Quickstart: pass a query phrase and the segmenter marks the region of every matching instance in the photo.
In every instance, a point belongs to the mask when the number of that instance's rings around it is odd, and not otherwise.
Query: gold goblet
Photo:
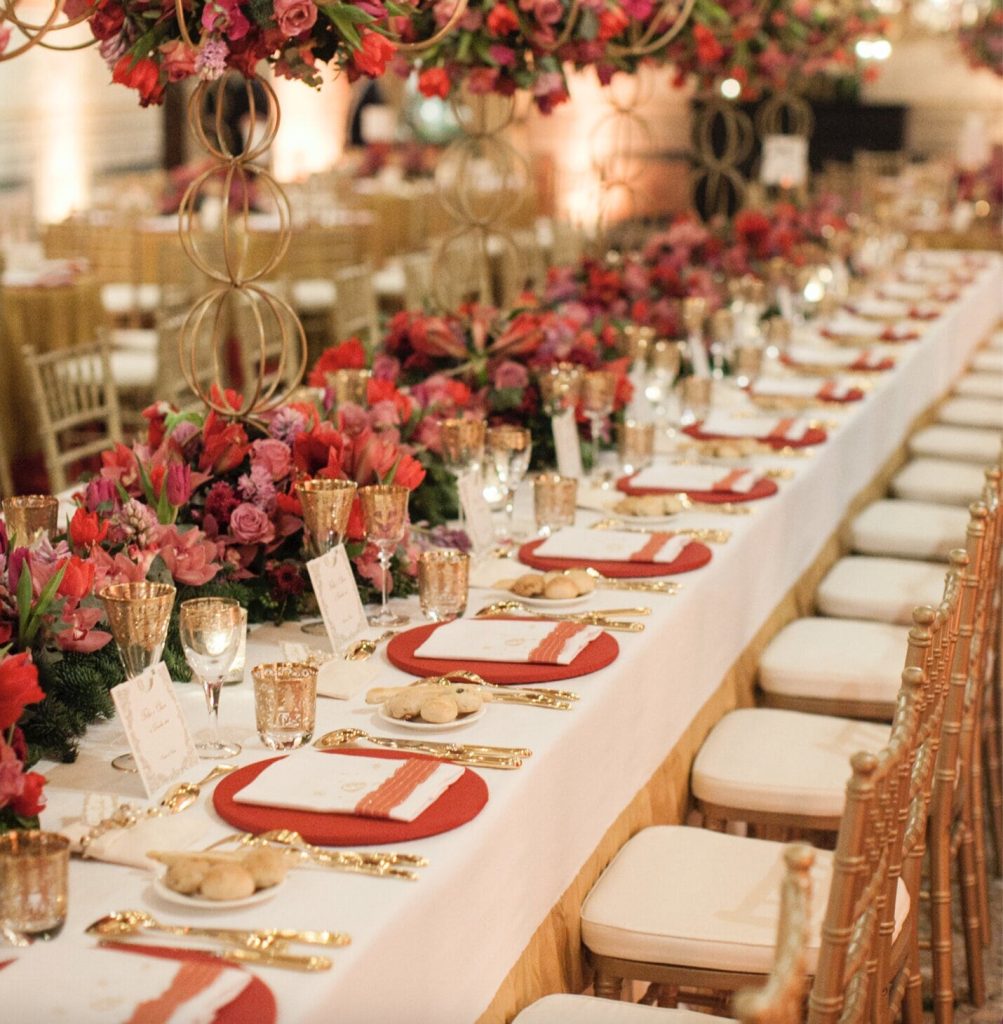
[[[144,581],[112,584],[103,588],[98,595],[103,602],[112,635],[115,640],[127,678],[132,678],[161,661],[176,593],[174,585]],[[136,771],[135,761],[131,752],[114,757],[112,767],[125,771]]]
[[[388,582],[393,553],[405,535],[407,520],[409,489],[399,485],[370,485],[359,489],[364,530],[368,541],[376,545],[382,573],[380,611],[368,617],[371,626],[394,626],[408,622],[409,618],[391,611],[388,606]]]
[[[618,450],[623,471],[628,476],[651,464],[654,456],[655,423],[641,423],[631,420],[627,420],[618,426]]]
[[[578,482],[577,478],[564,476],[557,473],[539,473],[533,480],[534,509],[537,528],[540,535],[546,537],[559,528],[573,525],[575,518]]]
[[[608,371],[598,370],[586,373],[583,378],[581,400],[583,412],[589,421],[592,459],[590,474],[590,480],[594,485],[599,479],[598,466],[599,442],[603,427],[614,408],[617,379],[615,375]]]
[[[59,502],[56,497],[49,495],[23,495],[3,499],[3,512],[10,538],[17,538],[20,544],[29,545],[40,531],[50,536],[56,532]]]
[[[281,750],[297,748],[311,739],[314,731],[316,710],[316,686],[317,668],[304,663],[280,662],[256,665],[252,670],[254,686],[256,724],[261,741],[271,749]]]
[[[562,362],[539,372],[537,378],[543,409],[550,416],[556,416],[576,406],[580,397],[583,371],[578,365]]]
[[[483,459],[486,429],[485,421],[478,419],[449,418],[443,421],[441,427],[441,442],[443,461],[447,470],[456,477],[458,488],[460,478],[469,472],[479,471]],[[464,528],[464,516],[462,503],[458,499],[460,529]]]

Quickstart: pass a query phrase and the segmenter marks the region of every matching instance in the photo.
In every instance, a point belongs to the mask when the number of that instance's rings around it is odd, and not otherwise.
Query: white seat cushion
[[[1003,431],[1003,403],[984,398],[960,396],[946,400],[940,408],[937,415],[938,422],[961,426],[985,427]]]
[[[946,561],[951,548],[964,547],[968,518],[966,509],[944,505],[904,500],[880,500],[866,507],[852,522],[849,529],[849,540],[854,551],[865,554]]]
[[[836,617],[904,624],[911,624],[913,610],[918,605],[937,606],[942,598],[945,576],[944,566],[936,563],[869,556],[848,556],[839,560],[822,581],[816,593],[817,607],[822,614]]]
[[[156,352],[130,351],[113,351],[110,356],[111,373],[116,386],[121,389],[152,387],[156,380],[158,367],[158,360]]]
[[[682,826],[660,826],[643,829],[624,845],[594,887],[582,906],[582,939],[594,953],[643,962],[767,974],[772,967],[779,912],[779,894],[783,870],[783,844]],[[832,874],[832,852],[818,849],[812,872],[812,901],[808,948],[808,970],[813,972],[817,963],[821,922],[825,913]],[[900,925],[908,913],[909,901],[905,886],[900,883],[896,901],[896,920]]]
[[[160,303],[160,287],[155,284],[134,284],[122,282],[105,284],[101,289],[101,302],[106,311],[114,315],[122,315],[136,311],[145,312],[154,312]]]
[[[406,277],[403,264],[399,261],[388,264],[373,274],[372,279],[375,292],[380,296],[400,296],[404,294],[406,287]]]
[[[843,812],[845,786],[851,774],[849,759],[858,751],[878,752],[888,742],[890,726],[852,719],[771,708],[747,708],[727,713],[711,730],[697,754],[691,776],[692,792],[697,799],[718,805],[754,811],[797,814],[812,817],[838,818]]]
[[[996,329],[990,336],[990,338],[987,344],[987,348],[991,350],[1003,351],[1003,329]]]
[[[724,1018],[678,1008],[670,1009],[580,995],[551,995],[538,1000],[518,1014],[512,1024],[734,1024],[734,1018]]]
[[[113,348],[126,350],[146,352],[157,352],[159,340],[158,332],[154,329],[132,328],[121,328],[111,330],[110,335]]]
[[[990,348],[986,348],[976,353],[972,361],[972,369],[984,373],[1003,374],[1003,350]]]
[[[1000,432],[995,430],[935,424],[917,431],[909,440],[908,447],[913,456],[928,456],[976,463],[982,466],[988,466],[996,461],[1000,455],[1001,439]]]
[[[1003,374],[996,372],[976,372],[968,373],[957,381],[954,390],[955,394],[968,396],[981,397],[1003,401]]]
[[[928,502],[966,507],[979,498],[985,484],[984,469],[971,463],[929,458],[917,458],[908,463],[892,480],[890,490],[896,497],[921,502]]]
[[[337,290],[335,284],[331,281],[320,279],[302,279],[294,282],[292,286],[292,299],[294,307],[299,311],[308,312],[320,312],[332,309],[336,302]]]
[[[759,666],[759,685],[765,691],[771,694],[851,701],[863,701],[893,704],[900,686],[908,635],[908,628],[887,623],[847,619],[811,617],[795,620],[783,628],[770,642],[763,653]]]

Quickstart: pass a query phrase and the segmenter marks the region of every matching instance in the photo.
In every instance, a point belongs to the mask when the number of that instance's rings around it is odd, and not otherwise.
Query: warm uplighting
[[[299,180],[331,168],[344,150],[343,130],[349,102],[349,86],[344,78],[326,82],[322,90],[316,91],[304,87],[302,83],[279,77],[272,80],[283,114],[273,150],[273,171],[279,181]]]
[[[732,100],[737,99],[740,95],[742,90],[740,82],[734,78],[728,78],[721,82],[720,89],[721,94],[727,99]]]

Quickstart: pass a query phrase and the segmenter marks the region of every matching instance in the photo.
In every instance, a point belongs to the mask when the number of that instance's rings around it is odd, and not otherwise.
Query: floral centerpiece
[[[958,33],[958,42],[963,54],[971,67],[977,70],[988,70],[999,76],[1003,76],[1003,0],[991,0],[989,10],[973,23],[961,26]]]
[[[39,773],[30,770],[29,750],[23,731],[17,724],[27,706],[41,702],[45,696],[38,683],[38,672],[28,653],[11,654],[8,645],[0,648],[0,830],[37,827],[38,815],[45,805],[43,790],[46,779]]]

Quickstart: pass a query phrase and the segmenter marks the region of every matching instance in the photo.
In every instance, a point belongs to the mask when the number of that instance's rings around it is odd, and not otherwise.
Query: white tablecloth
[[[537,928],[623,808],[650,777],[773,608],[812,562],[841,519],[848,501],[867,484],[900,443],[911,421],[949,387],[1003,311],[1003,268],[997,257],[939,320],[923,325],[921,342],[896,346],[897,369],[877,376],[867,400],[823,413],[841,422],[812,458],[784,460],[797,475],[745,518],[692,513],[680,523],[729,527],[734,535],[703,570],[677,578],[684,584],[678,597],[651,596],[653,611],[643,635],[617,634],[622,654],[608,670],[568,683],[583,699],[570,713],[494,705],[480,721],[447,735],[460,741],[529,746],[535,754],[520,772],[482,772],[490,789],[489,803],[474,821],[453,832],[407,845],[432,861],[418,884],[296,870],[279,900],[211,917],[223,925],[343,930],[354,936],[350,948],[333,951],[335,968],[322,976],[263,971],[277,998],[284,1024],[396,1024],[471,1024],[485,1008]],[[174,922],[199,916],[158,900],[140,870],[78,861],[71,868],[70,919],[58,943],[71,949],[91,944],[82,929],[112,908],[144,907]],[[140,796],[137,780],[110,770],[109,759],[125,745],[115,722],[91,729],[77,765],[51,767],[46,825],[57,827],[61,816],[79,807],[82,792],[92,788]],[[252,687],[249,682],[223,690],[220,715],[225,731],[243,744],[242,764],[268,755],[254,733]],[[320,701],[317,732],[352,724],[378,733],[393,730],[360,701]],[[294,625],[279,632],[268,626],[252,634],[248,661],[275,660],[274,638],[304,639]],[[194,726],[205,720],[201,693],[192,686],[178,687]],[[227,832],[204,798],[201,806],[185,813],[205,817],[206,841]],[[377,684],[399,684],[408,678],[390,666],[381,651]],[[606,590],[593,597],[588,607],[616,607],[625,595]],[[491,600],[486,592],[473,591],[470,612]],[[763,465],[782,462],[764,455]]]

